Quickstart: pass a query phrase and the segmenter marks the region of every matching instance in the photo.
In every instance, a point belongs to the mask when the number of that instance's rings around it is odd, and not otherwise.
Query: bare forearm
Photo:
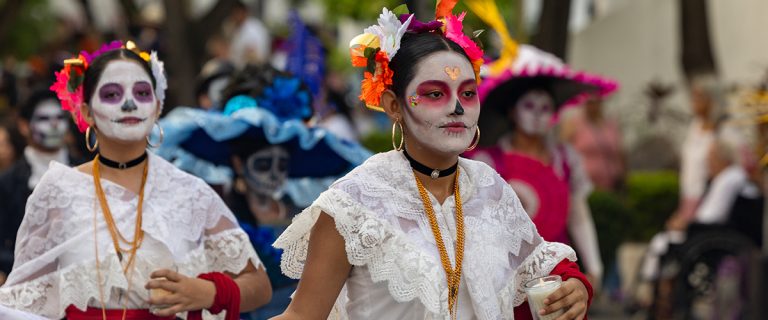
[[[253,310],[268,303],[271,299],[272,295],[271,285],[263,266],[258,269],[253,268],[249,263],[249,268],[244,272],[235,277],[234,280],[237,284],[240,290],[240,308],[241,312],[245,312]]]

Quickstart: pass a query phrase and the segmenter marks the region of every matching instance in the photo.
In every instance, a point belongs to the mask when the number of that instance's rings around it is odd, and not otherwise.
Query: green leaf
[[[75,92],[77,89],[82,83],[85,77],[74,74],[72,75],[71,75],[69,80],[67,84],[67,90],[70,92]]]
[[[376,68],[376,62],[375,58],[376,54],[380,51],[380,48],[366,48],[364,52],[364,56],[367,58],[366,71],[370,72],[371,74],[375,74]]]
[[[397,16],[404,14],[410,14],[409,10],[406,4],[401,4],[392,10],[393,13]]]
[[[364,56],[369,59],[370,59],[375,56],[379,49],[379,48],[366,47],[364,50]]]

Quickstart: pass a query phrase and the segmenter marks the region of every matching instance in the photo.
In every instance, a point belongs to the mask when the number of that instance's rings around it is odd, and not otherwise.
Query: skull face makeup
[[[152,86],[150,77],[142,67],[135,62],[124,60],[117,60],[109,63],[102,73],[91,101],[91,111],[94,117],[95,125],[99,133],[116,140],[127,141],[137,141],[147,138],[158,115],[158,104]]]
[[[66,111],[62,110],[60,104],[54,100],[50,99],[42,101],[36,108],[29,122],[30,126],[30,133],[33,141],[40,146],[46,149],[52,150],[56,150],[60,148],[64,145],[64,139],[68,128],[68,124]]]
[[[426,57],[420,62],[415,76],[406,88],[406,92],[415,92],[416,104],[411,107],[404,108],[404,122],[413,139],[440,152],[452,154],[458,154],[462,152],[471,144],[476,132],[480,108],[479,99],[477,95],[477,84],[471,64],[467,59],[458,53],[447,51],[440,51]],[[406,97],[410,101],[414,96]],[[447,66],[452,66],[449,73]]]
[[[524,94],[517,102],[514,108],[514,119],[516,126],[529,135],[540,136],[546,134],[549,130],[551,121],[555,111],[553,99],[547,92],[540,90],[533,90]]]
[[[260,150],[248,156],[245,162],[245,166],[243,174],[250,191],[257,194],[275,197],[279,196],[282,187],[287,177],[289,154],[285,149],[279,146],[271,146]]]

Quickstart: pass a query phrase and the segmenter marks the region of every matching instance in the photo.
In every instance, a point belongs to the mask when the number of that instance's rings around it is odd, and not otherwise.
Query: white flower
[[[156,97],[160,103],[162,113],[162,107],[164,103],[165,93],[168,86],[164,68],[164,63],[161,61],[159,59],[156,51],[152,51],[150,55],[150,62],[152,74],[156,81],[155,92]]]
[[[364,30],[365,33],[374,34],[379,38],[381,50],[386,53],[390,61],[391,61],[400,47],[400,42],[408,27],[413,17],[411,14],[405,23],[401,23],[397,16],[386,8],[383,9],[378,19],[378,25],[374,25]]]

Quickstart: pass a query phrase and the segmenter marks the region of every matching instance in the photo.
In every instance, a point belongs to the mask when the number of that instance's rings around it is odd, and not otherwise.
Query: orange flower
[[[483,59],[476,59],[471,61],[473,68],[474,73],[478,83],[480,83],[481,78],[480,77],[481,66],[483,65]]]
[[[356,67],[366,67],[367,65],[367,61],[368,61],[365,57],[361,56],[353,56],[352,59],[352,65]]]
[[[376,67],[375,74],[365,71],[361,86],[361,93],[359,97],[369,108],[376,109],[380,109],[380,101],[382,93],[392,84],[393,71],[388,66],[389,61],[385,52],[380,51],[375,55]]]

